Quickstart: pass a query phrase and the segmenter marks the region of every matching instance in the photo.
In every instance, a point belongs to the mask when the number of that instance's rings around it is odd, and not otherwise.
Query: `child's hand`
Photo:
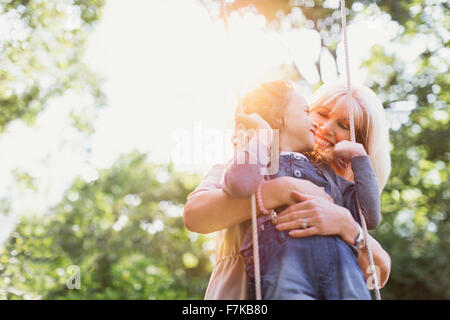
[[[262,131],[265,131],[266,136],[262,136],[269,140],[265,143],[271,143],[273,135],[271,126],[259,115],[256,113],[248,114],[250,115],[240,113],[235,115],[236,127],[238,128],[243,126],[247,130],[246,133],[250,140],[256,134]]]
[[[367,153],[364,148],[362,144],[357,143],[346,140],[343,140],[335,145],[333,153],[334,161],[337,166],[341,168],[349,168],[351,158],[355,156],[367,156]]]
[[[248,129],[260,130],[261,129],[271,130],[271,127],[266,120],[264,120],[261,116],[256,113],[248,114],[250,115],[240,113],[235,116],[235,120],[237,124],[240,123],[244,124],[244,126]]]

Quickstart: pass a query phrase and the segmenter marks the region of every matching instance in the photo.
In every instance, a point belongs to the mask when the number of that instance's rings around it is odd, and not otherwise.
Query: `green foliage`
[[[332,8],[324,6],[327,0],[317,0],[313,1],[301,0],[261,0],[257,1],[247,0],[235,0],[230,7],[233,10],[238,10],[252,6],[256,8],[258,12],[266,17],[268,21],[278,20],[281,14],[287,14],[291,12],[293,8],[301,8],[305,17],[317,23],[318,19],[325,19],[332,16],[334,11],[339,11],[339,8]],[[410,23],[411,15],[409,8],[414,5],[423,5],[426,1],[422,0],[408,1],[374,0],[347,0],[345,2],[348,9],[351,9],[355,3],[366,5],[375,4],[384,11],[389,13],[393,19],[403,25]],[[350,10],[350,18],[356,13]],[[449,4],[442,4],[447,6]]]
[[[6,34],[0,38],[0,52],[2,59],[0,66],[0,133],[4,131],[10,122],[20,118],[31,125],[40,112],[45,109],[48,100],[65,92],[70,88],[87,93],[93,97],[95,107],[104,105],[104,97],[99,87],[99,79],[81,62],[87,36],[93,25],[100,17],[101,8],[105,5],[103,0],[89,0],[67,1],[57,0],[23,1],[0,0],[0,23],[9,27],[1,31]]]
[[[449,211],[450,185],[448,178],[450,167],[449,163],[450,137],[448,118],[450,80],[447,73],[439,70],[450,63],[445,40],[432,25],[441,23],[449,29],[449,19],[444,17],[441,21],[435,21],[431,24],[425,23],[421,25],[422,35],[430,36],[430,41],[436,41],[434,51],[427,49],[411,64],[403,62],[395,53],[388,53],[381,47],[374,48],[372,58],[364,64],[370,69],[372,86],[384,101],[412,101],[412,110],[401,112],[392,107],[386,110],[394,117],[408,116],[400,129],[391,132],[393,170],[382,197],[383,223],[373,234],[391,255],[393,268],[389,282],[383,291],[386,298],[409,299],[450,299],[450,269],[448,265],[448,253],[450,249]],[[414,37],[407,33],[396,41],[414,41]]]
[[[101,171],[96,181],[88,182],[77,179],[66,193],[64,199],[44,217],[22,218],[15,231],[0,253],[0,298],[14,299],[31,298],[54,299],[202,299],[211,270],[210,253],[205,246],[209,238],[189,233],[184,226],[181,216],[183,204],[187,195],[199,181],[199,176],[174,172],[170,166],[158,166],[147,162],[145,154],[133,153],[122,157],[109,169]],[[81,274],[81,288],[69,290],[66,285],[70,275],[69,269],[71,265],[79,266]],[[161,178],[168,176],[168,180]]]

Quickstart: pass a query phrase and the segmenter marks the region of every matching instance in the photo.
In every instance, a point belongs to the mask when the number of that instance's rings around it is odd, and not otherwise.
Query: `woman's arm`
[[[251,205],[250,198],[237,198],[232,196],[225,192],[220,188],[214,188],[198,191],[189,198],[184,207],[183,220],[186,227],[191,231],[199,233],[211,233],[234,225],[245,221],[251,219]],[[279,178],[272,180],[263,182],[262,187],[262,195],[265,206],[269,209],[275,208],[290,203],[294,201],[285,187],[288,185],[284,178]]]
[[[241,199],[233,197],[229,195],[221,189],[211,189],[197,192],[194,196],[187,201],[184,207],[183,216],[183,220],[186,227],[190,231],[204,234],[214,232],[248,220],[250,217],[250,203],[249,199]]]
[[[374,266],[379,268],[379,275],[377,269],[376,271],[380,288],[383,288],[387,282],[390,274],[391,264],[391,260],[389,255],[373,237],[369,234],[369,242],[373,257],[374,261]],[[359,251],[358,262],[366,278],[369,279],[370,275],[370,265],[367,250],[365,247]]]
[[[250,198],[237,198],[224,191],[219,184],[220,180],[217,175],[215,183],[202,190],[202,183],[197,190],[188,199],[184,207],[183,216],[183,220],[186,227],[191,231],[199,233],[211,233],[234,225],[245,221],[251,219],[251,205]],[[288,177],[281,177],[261,182],[261,192],[264,205],[267,209],[274,209],[282,206],[295,204],[298,201],[291,196],[292,190],[309,190],[313,195],[330,199],[327,193],[320,188],[309,181]],[[256,214],[260,214],[259,209]]]

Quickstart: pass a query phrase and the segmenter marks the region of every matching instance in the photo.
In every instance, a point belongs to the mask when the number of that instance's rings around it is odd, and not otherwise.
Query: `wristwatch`
[[[361,227],[357,222],[356,225],[358,229],[358,234],[355,240],[354,247],[356,247],[358,249],[363,249],[365,245],[364,235]]]

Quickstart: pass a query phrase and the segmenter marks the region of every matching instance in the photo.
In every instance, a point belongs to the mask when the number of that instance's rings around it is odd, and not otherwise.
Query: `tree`
[[[100,17],[100,13],[105,0],[78,0],[70,1],[48,0],[39,1],[19,0],[0,0],[0,22],[5,36],[0,39],[0,52],[2,56],[2,62],[0,66],[0,132],[3,132],[11,121],[21,119],[28,123],[32,124],[38,114],[45,109],[49,100],[56,96],[61,95],[69,89],[73,89],[87,94],[93,98],[93,108],[104,105],[104,97],[100,89],[98,77],[90,71],[88,67],[81,62],[88,34]],[[90,119],[80,111],[74,111],[72,115],[75,126],[88,133],[92,133]]]
[[[201,236],[191,233],[185,228],[181,217],[183,204],[187,195],[199,182],[199,176],[175,172],[171,166],[158,166],[146,161],[146,155],[136,152],[119,158],[111,168],[100,172],[96,180],[89,182],[77,179],[69,189],[61,203],[43,217],[23,218],[0,254],[0,297],[11,299],[31,298],[54,299],[199,299],[203,297],[211,269],[210,254],[211,240],[206,236]],[[70,290],[66,285],[71,276],[70,268],[73,264],[80,268],[80,289]]]

